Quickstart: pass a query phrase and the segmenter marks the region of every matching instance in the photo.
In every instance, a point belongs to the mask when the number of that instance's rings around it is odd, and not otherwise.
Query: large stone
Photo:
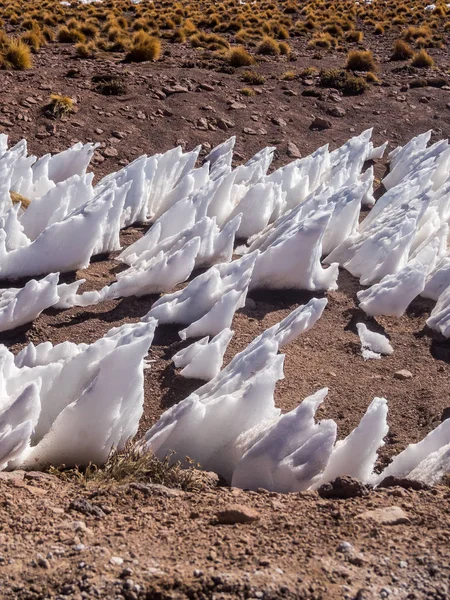
[[[404,380],[410,379],[414,376],[412,374],[409,370],[403,369],[394,373],[394,377],[395,379]]]
[[[253,508],[238,504],[231,504],[216,513],[217,524],[241,524],[254,522],[259,519],[259,513]]]
[[[289,141],[288,140],[287,147],[287,155],[291,158],[297,159],[301,158],[301,154],[299,148],[293,142]]]
[[[328,129],[332,127],[332,123],[328,120],[321,117],[316,117],[313,121],[310,126],[311,129],[320,131]]]
[[[380,525],[389,525],[389,526],[409,523],[410,521],[406,513],[399,506],[390,506],[388,507],[382,507],[377,509],[366,511],[358,515],[357,518],[369,521],[372,521]]]
[[[344,499],[368,495],[368,487],[358,480],[347,476],[340,476],[334,480],[321,486],[318,490],[318,494],[323,498],[335,499],[333,498]]]

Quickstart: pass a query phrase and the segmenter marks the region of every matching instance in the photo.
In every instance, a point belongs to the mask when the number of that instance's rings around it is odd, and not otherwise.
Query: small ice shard
[[[111,330],[93,345],[66,343],[55,346],[48,342],[35,346],[31,344],[15,357],[4,346],[0,346],[0,366],[2,389],[0,400],[0,463],[3,468],[41,468],[47,464],[86,465],[90,462],[104,463],[113,447],[119,449],[136,433],[143,407],[143,377],[144,359],[152,342],[157,321],[151,320],[147,323],[126,324]]]
[[[209,340],[209,336],[207,336],[193,343],[179,351],[172,357],[172,361],[173,361],[176,368],[182,368],[186,366],[191,362],[194,357],[202,348],[207,347]]]
[[[450,285],[440,295],[435,306],[426,322],[430,328],[441,333],[445,337],[450,337]]]
[[[427,483],[427,474],[429,473],[435,483],[435,475],[438,470],[439,463],[442,461],[441,466],[448,465],[448,448],[450,437],[450,418],[443,421],[440,425],[430,432],[424,439],[417,443],[411,444],[399,454],[395,456],[390,464],[378,475],[374,479],[374,483],[378,484],[385,478],[389,476],[402,477],[411,477],[412,473],[417,478]]]
[[[84,280],[80,280],[70,284],[62,284],[58,285],[59,273],[53,273],[38,281],[33,279],[27,282],[23,288],[19,289],[15,288],[11,288],[4,290],[0,290],[0,331],[10,330],[31,322],[39,316],[43,310],[51,307],[62,308],[66,308],[71,305],[67,298],[73,295]]]
[[[230,326],[235,310],[244,306],[249,282],[256,258],[257,252],[232,262],[213,266],[204,273],[195,278],[183,289],[177,292],[163,296],[153,304],[152,308],[144,320],[150,317],[155,317],[161,323],[177,323],[189,325],[180,335],[184,340],[188,337],[198,337],[217,334],[225,328]]]
[[[273,242],[258,255],[251,279],[250,289],[293,289],[320,290],[337,289],[338,264],[333,264],[327,269],[322,268],[320,260],[322,253],[322,240],[331,217],[331,212],[319,212],[299,224],[280,232]]]
[[[201,380],[209,381],[215,377],[221,370],[224,355],[230,341],[234,333],[228,327],[214,337],[210,342],[205,344],[200,342],[209,338],[204,338],[195,344],[196,348],[192,349],[191,353],[185,352],[182,356],[182,364],[184,367],[180,373],[180,375],[186,378],[203,379]],[[174,359],[175,366],[180,366],[180,357],[175,354]],[[189,351],[190,347],[185,350]]]
[[[357,292],[357,296],[360,303],[360,307],[368,316],[386,315],[390,315],[399,317],[403,315],[409,305],[424,289],[428,267],[420,262],[411,262],[404,267],[397,273],[385,276],[380,282],[373,285],[368,289]]]
[[[383,355],[390,355],[394,351],[387,337],[381,334],[369,330],[364,323],[359,323],[356,325],[362,348],[362,355],[365,360],[372,358],[379,359]]]
[[[318,486],[331,481],[339,476],[348,475],[364,482],[370,481],[378,454],[378,449],[384,445],[383,439],[387,435],[389,428],[387,424],[387,401],[383,398],[375,398],[371,403],[359,424],[345,439],[336,442],[327,465],[316,486]]]

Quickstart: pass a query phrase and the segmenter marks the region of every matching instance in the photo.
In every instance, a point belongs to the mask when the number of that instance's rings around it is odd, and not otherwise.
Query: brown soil
[[[285,495],[246,492],[224,488],[195,493],[161,490],[139,491],[127,485],[104,489],[92,484],[62,482],[50,476],[24,478],[22,474],[0,477],[2,517],[0,537],[0,598],[284,598],[448,598],[449,492],[447,484],[433,490],[411,491],[397,487],[346,500],[324,500],[316,494]],[[8,133],[13,143],[25,136],[36,155],[63,149],[77,140],[102,142],[93,167],[98,176],[116,169],[143,153],[162,152],[181,142],[188,150],[199,143],[214,145],[237,134],[237,158],[244,161],[266,144],[277,145],[276,166],[287,162],[287,142],[295,142],[303,155],[328,142],[333,148],[372,125],[376,143],[389,139],[395,146],[432,127],[434,139],[449,136],[448,89],[430,88],[405,90],[411,75],[392,72],[397,63],[382,62],[380,77],[384,85],[374,86],[362,97],[342,98],[338,105],[346,110],[344,118],[329,117],[328,110],[336,104],[323,89],[319,98],[300,95],[308,86],[298,81],[280,82],[281,73],[292,68],[341,66],[345,58],[338,54],[317,60],[303,47],[295,48],[295,62],[266,61],[256,67],[268,80],[250,99],[240,95],[240,73],[221,73],[216,63],[201,65],[188,46],[174,47],[157,64],[125,65],[110,56],[93,61],[75,59],[72,46],[54,45],[46,47],[35,57],[35,68],[27,73],[0,72],[0,130]],[[449,343],[424,327],[432,304],[421,299],[413,303],[404,318],[367,320],[355,304],[358,283],[346,272],[341,272],[338,291],[328,294],[328,306],[316,327],[286,347],[285,379],[277,385],[276,402],[284,411],[294,408],[304,397],[325,386],[331,390],[318,416],[335,418],[342,438],[357,424],[374,395],[388,398],[390,431],[380,457],[381,464],[439,424],[443,409],[448,407]],[[89,309],[48,310],[31,325],[1,334],[0,341],[16,352],[28,342],[93,342],[115,325],[137,320],[147,313],[156,297],[111,301]],[[169,360],[181,346],[176,328],[160,327],[149,355],[155,361],[145,375],[145,410],[140,432],[152,425],[166,408],[186,397],[200,383],[179,378]],[[261,332],[313,296],[298,292],[251,293],[257,307],[240,311],[234,320],[235,335],[226,354],[226,362]],[[395,353],[378,361],[362,361],[355,324],[360,321],[389,336]],[[84,289],[98,289],[113,280],[119,267],[112,257],[102,257],[84,271],[65,276],[65,281],[85,277]],[[216,510],[231,502],[258,509],[261,518],[252,524],[226,526],[213,524]],[[49,120],[42,111],[51,91],[77,97],[78,113],[63,121]],[[410,522],[392,527],[357,518],[362,512],[392,505],[402,506]],[[127,84],[127,95],[107,98],[93,91],[93,75],[117,71]],[[104,509],[103,518],[81,515],[68,507],[79,496]],[[155,92],[176,83],[190,90],[158,100]],[[389,37],[372,41],[381,60],[391,52]],[[316,115],[330,119],[331,129],[311,132],[310,125]],[[129,245],[146,229],[132,227],[122,233],[123,245]],[[408,368],[414,376],[405,382],[394,378],[395,371]],[[433,52],[441,71],[447,67],[444,51]],[[235,123],[227,132],[215,127],[221,117]],[[342,540],[355,546],[351,553],[336,552]],[[104,149],[117,148],[116,157],[103,159]],[[211,129],[199,130],[199,118],[207,118]],[[231,101],[243,102],[247,108],[230,110]],[[272,118],[281,117],[288,125],[274,125]],[[380,178],[386,165],[375,165]],[[123,558],[123,565],[114,564],[113,556]],[[66,77],[69,69],[76,69],[76,77]],[[208,83],[214,91],[201,88]],[[82,518],[85,525],[73,525]]]

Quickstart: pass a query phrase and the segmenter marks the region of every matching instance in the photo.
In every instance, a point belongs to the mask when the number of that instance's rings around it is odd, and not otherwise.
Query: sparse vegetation
[[[14,39],[7,42],[2,51],[1,56],[1,63],[4,68],[16,70],[24,70],[32,68],[32,61],[30,47],[20,39]]]
[[[432,57],[426,52],[427,51],[423,49],[418,52],[412,57],[411,66],[418,68],[426,68],[434,66],[434,61]]]
[[[91,464],[84,468],[75,467],[71,469],[49,467],[48,472],[66,481],[76,481],[85,485],[92,483],[98,485],[109,485],[129,483],[159,484],[171,488],[179,489],[190,492],[199,491],[214,487],[215,482],[208,473],[202,472],[192,460],[186,459],[187,466],[178,461],[173,460],[172,454],[167,455],[164,460],[160,460],[150,453],[142,453],[129,442],[123,451],[111,453],[105,465],[101,466]]]
[[[393,61],[402,61],[410,59],[414,53],[413,49],[403,40],[399,39],[394,43],[393,52],[390,59]]]
[[[347,57],[346,68],[353,71],[361,71],[365,72],[370,71],[374,71],[377,69],[373,55],[371,51],[367,50],[361,51],[356,50],[350,52]]]
[[[161,51],[161,43],[159,39],[141,31],[135,34],[131,45],[125,57],[126,62],[136,62],[155,61],[159,59]]]
[[[266,81],[266,79],[263,75],[253,71],[247,71],[243,72],[241,77],[243,82],[253,85],[263,85]]]
[[[368,87],[367,81],[363,78],[354,76],[344,69],[332,69],[330,70],[322,71],[320,74],[320,86],[325,87],[334,88],[340,90],[347,95],[358,95],[364,93]]]
[[[47,107],[47,111],[56,118],[60,118],[74,111],[74,100],[70,97],[57,94],[52,94],[50,97],[50,102]]]
[[[250,66],[254,63],[254,59],[245,48],[241,47],[238,47],[231,49],[228,55],[228,62],[231,66],[236,67]]]

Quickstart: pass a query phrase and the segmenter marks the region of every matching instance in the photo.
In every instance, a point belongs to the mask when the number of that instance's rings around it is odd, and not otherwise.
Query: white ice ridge
[[[163,296],[153,304],[152,308],[143,320],[154,317],[162,324],[176,323],[189,325],[180,332],[181,339],[219,334],[223,329],[230,327],[235,311],[244,306],[251,275],[257,256],[256,252],[235,261],[214,266],[195,278],[183,289],[177,292]]]
[[[5,346],[0,346],[1,385],[0,390],[0,468],[41,468],[46,465],[86,465],[90,462],[103,464],[113,448],[123,448],[127,440],[136,434],[143,407],[143,361],[152,342],[157,322],[150,319],[148,323],[127,324],[111,330],[102,338],[91,345],[66,342],[55,346],[48,342],[35,346],[31,343],[15,357]]]
[[[267,419],[277,418],[281,412],[275,407],[273,396],[276,381],[283,377],[283,355],[278,355],[278,350],[299,335],[311,328],[320,317],[327,303],[327,299],[313,299],[307,304],[298,308],[282,321],[264,332],[243,351],[234,357],[228,365],[214,378],[177,405],[166,411],[156,425],[148,431],[142,443],[143,447],[163,458],[171,449],[182,459],[188,456],[201,463],[204,468],[214,470],[230,481],[235,467],[240,457],[236,452],[236,442],[238,437]]]
[[[226,328],[209,341],[209,336],[202,339],[181,350],[173,356],[173,362],[177,368],[182,368],[179,374],[184,377],[204,380],[208,381],[217,376],[221,369],[223,362],[223,358],[229,343],[234,333],[228,328]]]
[[[362,348],[362,355],[365,360],[372,358],[379,359],[383,355],[390,355],[394,351],[387,337],[381,334],[369,330],[364,323],[358,323],[356,325]]]
[[[177,405],[166,411],[137,446],[143,451],[152,451],[162,459],[172,450],[181,461],[187,456],[198,462],[207,470],[213,470],[234,486],[255,490],[261,488],[281,492],[292,492],[313,489],[342,475],[349,475],[376,486],[386,475],[408,476],[429,483],[436,483],[450,466],[450,420],[443,423],[418,444],[411,445],[394,459],[380,476],[374,470],[379,450],[388,431],[387,418],[387,401],[383,398],[374,398],[357,427],[343,440],[336,441],[337,427],[333,420],[315,421],[315,415],[328,390],[324,389],[305,399],[297,408],[282,416],[274,403],[274,391],[277,380],[283,377],[283,355],[278,355],[279,348],[291,341],[300,333],[309,329],[319,318],[327,301],[314,299],[306,305],[298,308],[280,323],[267,330],[238,355],[213,379]],[[373,348],[388,351],[385,338],[383,344],[376,338],[371,340]],[[199,340],[196,350],[206,348],[206,340]],[[191,345],[185,355],[194,350]]]
[[[52,273],[39,281],[32,279],[22,288],[11,288],[4,290],[0,290],[0,331],[10,330],[27,323],[31,322],[40,315],[42,311],[50,307],[61,308],[66,308],[72,305],[71,297],[77,292],[78,288],[86,280],[78,280],[70,284],[58,284],[59,278],[59,273]]]

